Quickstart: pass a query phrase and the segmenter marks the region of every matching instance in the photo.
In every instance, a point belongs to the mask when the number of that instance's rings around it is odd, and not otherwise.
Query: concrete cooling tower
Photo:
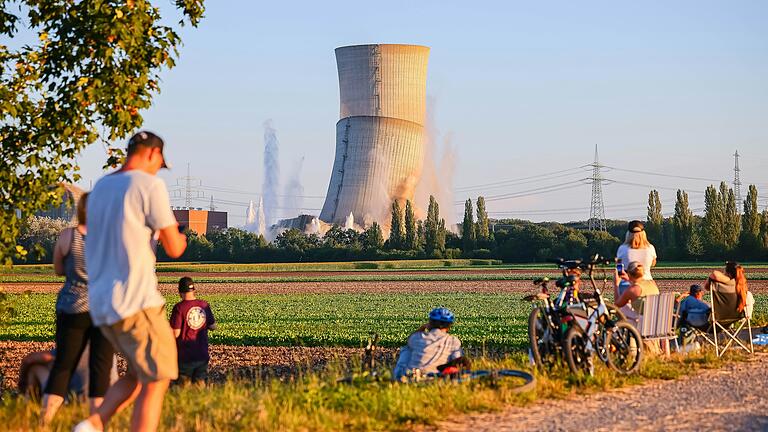
[[[326,199],[320,215],[322,221],[343,225],[350,212],[359,225],[367,225],[374,221],[389,224],[389,209],[393,200],[413,200],[415,187],[420,177],[424,158],[424,131],[427,67],[429,48],[424,46],[378,44],[341,47],[335,50],[339,77],[340,97],[340,119],[336,126],[336,152]]]

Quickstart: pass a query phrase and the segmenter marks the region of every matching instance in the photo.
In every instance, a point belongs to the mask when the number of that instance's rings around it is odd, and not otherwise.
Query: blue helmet
[[[447,308],[443,307],[439,307],[432,310],[429,314],[429,319],[431,320],[445,322],[452,324],[455,320],[455,315]]]

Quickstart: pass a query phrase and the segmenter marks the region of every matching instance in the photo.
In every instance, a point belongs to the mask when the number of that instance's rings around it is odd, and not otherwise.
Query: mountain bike
[[[589,294],[579,293],[576,287],[577,277],[573,275],[571,271],[577,269],[584,269],[588,267],[580,260],[565,260],[560,258],[548,260],[558,265],[562,272],[562,277],[556,280],[555,284],[560,290],[553,299],[548,288],[550,279],[546,277],[537,279],[532,282],[540,288],[540,292],[524,297],[523,300],[537,303],[529,314],[528,325],[528,334],[530,345],[530,353],[531,361],[538,367],[542,369],[550,369],[563,358],[563,349],[565,337],[575,318],[572,313],[568,310],[568,306],[589,300]],[[613,319],[618,320],[626,319],[620,310],[611,304],[606,303],[608,310]],[[604,353],[601,348],[597,353]]]
[[[622,374],[631,374],[638,371],[642,358],[642,338],[634,326],[624,319],[617,319],[616,315],[610,312],[609,308],[595,282],[593,272],[596,265],[603,264],[612,264],[612,262],[596,255],[585,265],[594,292],[593,301],[568,306],[567,310],[575,318],[565,336],[563,349],[569,369],[574,373],[585,372],[592,376],[594,372],[593,354],[597,353],[599,358],[613,370]],[[604,286],[608,278],[604,277]]]

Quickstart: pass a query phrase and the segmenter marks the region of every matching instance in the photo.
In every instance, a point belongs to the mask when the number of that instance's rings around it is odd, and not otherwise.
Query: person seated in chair
[[[711,284],[715,283],[714,290],[725,293],[736,293],[736,312],[740,313],[746,310],[747,315],[751,316],[751,310],[754,300],[748,290],[744,269],[741,265],[733,261],[727,261],[724,272],[715,270],[711,273],[704,286],[704,290],[709,290]]]
[[[461,367],[466,368],[470,367],[470,362],[465,356],[458,338],[448,333],[455,320],[454,314],[447,308],[441,307],[432,310],[429,314],[429,321],[408,337],[406,345],[401,347],[399,357],[393,373],[395,380],[403,380],[415,370],[419,370],[421,374],[439,373],[446,375],[458,372]]]
[[[711,307],[707,303],[703,301],[704,291],[702,287],[698,284],[694,284],[690,287],[688,295],[681,300],[678,309],[679,320],[680,326],[689,325],[696,328],[704,328],[708,326],[709,322]]]
[[[616,299],[615,304],[632,324],[637,327],[641,321],[643,298],[650,295],[660,294],[655,281],[644,279],[644,268],[642,264],[636,261],[629,263],[625,272],[630,284],[623,292],[619,293],[619,288],[622,283],[624,274],[615,273],[614,298]]]

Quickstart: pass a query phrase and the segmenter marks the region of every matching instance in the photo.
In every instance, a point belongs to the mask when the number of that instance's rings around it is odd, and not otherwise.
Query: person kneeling
[[[460,341],[457,337],[447,334],[455,320],[454,314],[448,308],[440,307],[432,310],[429,314],[429,321],[408,337],[406,345],[401,348],[399,357],[393,373],[395,380],[403,381],[416,371],[422,375],[439,372],[443,375],[458,373],[461,368],[470,368],[470,362],[464,355]]]

